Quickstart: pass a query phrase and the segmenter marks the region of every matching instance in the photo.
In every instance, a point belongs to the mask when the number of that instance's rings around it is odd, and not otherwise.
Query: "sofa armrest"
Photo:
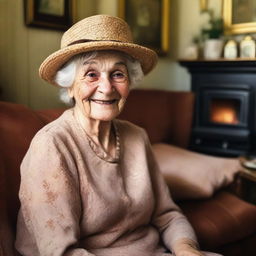
[[[15,256],[16,254],[14,247],[14,239],[15,239],[14,235],[14,231],[11,225],[8,212],[6,200],[7,191],[6,180],[6,174],[4,166],[2,159],[0,154],[0,256]]]
[[[232,194],[224,190],[222,190],[209,199],[203,200],[196,200],[184,202],[179,202],[179,204],[182,209],[194,228],[199,240],[202,249],[215,249],[229,243],[235,242],[255,234],[256,226],[256,206],[246,202]]]

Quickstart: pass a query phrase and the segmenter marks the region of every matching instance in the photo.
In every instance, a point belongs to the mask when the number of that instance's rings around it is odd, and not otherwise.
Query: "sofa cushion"
[[[36,113],[41,120],[46,124],[53,121],[59,117],[65,110],[66,109],[63,108],[59,109],[51,109],[37,110]]]
[[[189,201],[178,203],[194,228],[199,240],[199,244],[201,245],[202,249],[206,248],[208,249],[217,248],[225,244],[233,243],[256,233],[256,207],[242,200],[230,193],[225,191],[219,191],[210,199],[205,200]]]
[[[238,158],[231,159],[222,157],[216,157],[194,152],[174,146],[161,143],[152,145],[152,147],[161,172],[162,172],[169,187],[172,195],[175,200],[186,199],[193,199],[206,198],[211,196],[219,189],[230,184],[233,180],[235,175],[241,168]]]
[[[161,142],[170,143],[182,147],[187,147],[190,135],[193,113],[194,94],[191,92],[171,92],[160,90],[155,90],[137,89],[131,91],[123,111],[119,117],[120,119],[124,119],[142,127],[147,131],[151,143],[157,143]]]

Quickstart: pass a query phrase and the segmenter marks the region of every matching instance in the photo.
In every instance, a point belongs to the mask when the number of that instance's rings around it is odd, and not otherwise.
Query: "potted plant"
[[[214,13],[213,10],[209,9],[209,10],[202,11],[206,13],[209,15],[209,19],[207,24],[201,28],[201,36],[202,40],[204,43],[204,58],[209,59],[213,59],[220,58],[222,53],[223,43],[222,37],[223,35],[223,22],[222,18],[218,18],[214,17]]]

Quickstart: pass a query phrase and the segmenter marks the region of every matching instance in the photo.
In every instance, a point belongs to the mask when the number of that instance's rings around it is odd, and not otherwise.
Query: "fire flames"
[[[237,104],[234,104],[237,102],[231,101],[217,100],[211,103],[211,115],[210,119],[211,122],[227,124],[237,124],[239,123],[237,109]]]

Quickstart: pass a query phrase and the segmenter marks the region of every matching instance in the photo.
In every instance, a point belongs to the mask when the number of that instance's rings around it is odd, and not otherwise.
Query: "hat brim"
[[[146,47],[131,43],[126,43],[111,41],[93,41],[89,42],[81,43],[66,47],[55,52],[46,58],[41,65],[39,69],[39,76],[46,81],[52,84],[57,86],[54,80],[57,72],[69,59],[78,54],[92,51],[101,50],[114,50],[123,52],[127,54],[140,61],[144,74],[148,73],[153,69],[157,62],[158,57],[156,53],[152,50]]]

